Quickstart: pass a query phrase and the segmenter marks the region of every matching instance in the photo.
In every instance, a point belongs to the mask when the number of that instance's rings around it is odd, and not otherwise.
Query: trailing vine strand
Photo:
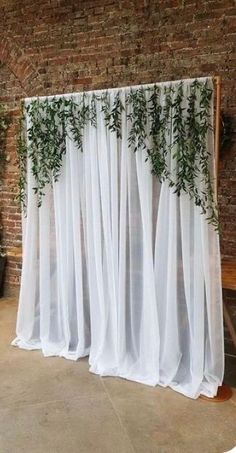
[[[97,128],[97,114],[99,109],[103,116],[104,123],[108,130],[116,134],[117,140],[122,139],[122,118],[126,119],[129,125],[128,146],[133,152],[145,152],[145,160],[150,160],[152,173],[157,176],[160,181],[167,181],[175,194],[179,196],[184,193],[188,194],[214,228],[218,230],[218,214],[214,194],[211,173],[211,161],[212,157],[208,145],[208,141],[213,130],[210,123],[211,115],[211,103],[213,93],[208,80],[204,81],[196,79],[185,86],[184,82],[166,84],[163,89],[159,84],[148,87],[132,88],[121,98],[121,92],[117,91],[112,100],[108,90],[98,94],[89,95],[85,91],[78,102],[75,98],[59,97],[42,100],[38,99],[31,101],[26,107],[22,115],[18,143],[18,150],[20,174],[19,187],[19,201],[25,208],[26,204],[26,193],[27,173],[26,169],[27,157],[30,162],[31,171],[35,181],[34,191],[38,198],[38,206],[41,206],[46,185],[58,180],[61,170],[63,157],[66,152],[66,140],[69,136],[76,144],[79,151],[83,152],[83,139],[85,126],[89,124],[93,127]],[[24,125],[24,114],[26,114],[28,127],[26,132]]]
[[[4,162],[4,155],[3,150],[6,137],[6,133],[11,121],[9,115],[5,110],[4,105],[3,106],[0,102],[0,161],[3,160]]]
[[[21,108],[21,115],[19,119],[18,128],[17,148],[18,156],[19,179],[18,184],[18,199],[21,205],[24,212],[26,211],[26,192],[27,170],[27,149],[26,134],[25,121],[24,108],[22,103]]]

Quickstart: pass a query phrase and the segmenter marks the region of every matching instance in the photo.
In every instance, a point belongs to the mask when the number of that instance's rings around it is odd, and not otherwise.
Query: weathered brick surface
[[[236,139],[235,131],[236,121],[236,87],[235,83],[236,69],[236,8],[234,0],[67,0],[1,0],[0,5],[0,99],[5,102],[14,119],[7,138],[7,162],[1,194],[0,206],[3,214],[4,242],[8,250],[21,244],[20,214],[13,199],[16,188],[17,173],[15,146],[16,119],[19,112],[19,102],[22,97],[34,95],[41,95],[152,82],[208,75],[220,75],[222,79],[222,109],[232,120],[233,133],[231,146],[226,149],[221,159],[219,196],[222,228],[221,244],[222,254],[228,257],[236,257]],[[20,258],[14,259],[9,255],[6,279],[7,289],[19,285],[20,265]]]

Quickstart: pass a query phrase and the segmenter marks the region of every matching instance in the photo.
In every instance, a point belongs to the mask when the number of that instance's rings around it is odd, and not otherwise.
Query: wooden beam
[[[217,199],[218,191],[218,183],[219,177],[218,179],[219,170],[219,166],[220,144],[220,130],[221,98],[221,76],[217,76],[213,79],[215,84],[216,90],[216,103],[215,124],[214,145],[215,167],[215,193]]]

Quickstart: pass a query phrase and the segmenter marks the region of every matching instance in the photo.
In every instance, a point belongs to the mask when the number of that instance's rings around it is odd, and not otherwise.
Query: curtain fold
[[[37,207],[37,196],[32,189],[36,185],[31,170],[32,162],[28,158],[27,179],[27,217],[23,216],[23,264],[17,324],[17,337],[12,344],[27,349],[41,349],[45,356],[57,355],[74,360],[89,355],[90,371],[103,376],[118,376],[145,384],[168,386],[192,398],[196,398],[201,394],[213,397],[222,381],[224,369],[223,330],[219,238],[217,233],[204,217],[192,198],[186,192],[177,196],[166,180],[161,183],[152,173],[146,150],[139,149],[135,153],[127,146],[131,123],[126,119],[132,108],[125,103],[130,89],[120,89],[120,98],[126,107],[121,114],[122,139],[107,128],[102,115],[102,100],[96,100],[97,127],[89,123],[85,126],[83,136],[83,153],[78,148],[70,132],[66,139],[66,152],[64,156],[59,181],[47,186],[41,207]],[[208,150],[212,155],[211,171],[213,175],[213,135],[208,131]],[[160,103],[165,104],[165,84],[158,84],[160,91]],[[110,104],[114,103],[115,91],[107,91]],[[184,97],[189,93],[189,81],[184,81]],[[175,164],[170,156],[169,167],[175,175]],[[87,93],[88,106],[93,102],[93,93]],[[79,101],[82,94],[74,94],[74,99]],[[151,128],[147,120],[146,129]],[[171,140],[167,133],[166,140]]]

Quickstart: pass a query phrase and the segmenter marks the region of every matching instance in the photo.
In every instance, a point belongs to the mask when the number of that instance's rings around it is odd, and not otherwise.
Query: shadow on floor
[[[236,388],[236,356],[228,355],[226,353],[225,358],[225,370],[224,383],[232,387]]]

